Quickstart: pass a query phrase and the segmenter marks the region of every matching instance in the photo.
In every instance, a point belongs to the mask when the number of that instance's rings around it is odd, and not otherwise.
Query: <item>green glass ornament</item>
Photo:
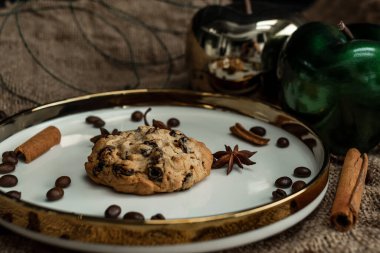
[[[281,81],[283,105],[285,109],[295,114],[313,127],[333,154],[342,155],[351,147],[355,147],[366,153],[380,142],[380,26],[373,24],[354,24],[347,27],[342,24],[341,30],[336,27],[318,22],[312,22],[299,27],[288,40],[281,52],[278,64],[278,76]]]

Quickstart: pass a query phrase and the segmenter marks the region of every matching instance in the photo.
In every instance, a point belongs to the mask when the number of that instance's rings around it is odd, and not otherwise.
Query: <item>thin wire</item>
[[[56,80],[63,85],[68,87],[74,90],[78,91],[82,93],[89,93],[89,91],[84,89],[79,88],[65,81],[56,75],[45,66],[36,56],[32,51],[29,46],[29,45],[25,39],[25,38],[21,29],[20,23],[19,20],[19,12],[15,12],[15,17],[17,30],[21,40],[28,53],[37,64],[38,65],[47,73]],[[23,3],[20,3],[20,4],[19,9]]]
[[[101,4],[112,14],[120,17],[124,19],[129,20],[136,23],[141,26],[152,34],[157,41],[164,50],[167,55],[168,59],[168,69],[167,78],[166,82],[169,83],[171,78],[173,66],[173,60],[169,50],[168,49],[164,42],[160,39],[158,35],[154,33],[154,31],[145,24],[145,23],[138,19],[119,9],[115,8],[112,6],[106,3],[102,0],[96,0]]]
[[[95,12],[90,12],[93,16],[97,17],[116,31],[123,39],[128,48],[129,53],[131,58],[131,62],[126,62],[122,60],[115,58],[111,55],[107,54],[107,53],[102,51],[99,47],[88,38],[81,26],[74,11],[74,8],[70,2],[70,9],[73,16],[74,21],[76,24],[83,38],[101,55],[107,59],[116,62],[120,64],[126,64],[131,65],[134,74],[136,78],[136,84],[131,87],[132,88],[137,88],[140,83],[140,79],[135,61],[134,53],[133,52],[130,41],[126,38],[124,34],[115,26],[111,24],[107,21],[101,16],[96,14]],[[88,11],[86,10],[80,10],[83,11]]]

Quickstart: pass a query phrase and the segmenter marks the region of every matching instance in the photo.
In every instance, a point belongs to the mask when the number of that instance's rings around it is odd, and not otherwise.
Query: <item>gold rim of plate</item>
[[[212,240],[247,232],[276,222],[288,217],[307,206],[322,192],[328,181],[329,155],[317,135],[309,128],[298,120],[273,106],[249,99],[217,94],[195,92],[175,90],[131,90],[100,93],[68,99],[48,104],[18,113],[0,123],[0,141],[1,141],[28,127],[59,117],[92,110],[124,106],[159,105],[190,106],[211,109],[225,109],[270,123],[280,127],[284,123],[295,124],[308,132],[308,140],[313,139],[313,145],[309,147],[317,160],[322,160],[322,165],[318,174],[304,189],[285,198],[271,203],[249,209],[212,216],[180,219],[158,220],[146,220],[142,222],[128,222],[124,220],[115,220],[54,210],[10,198],[0,191],[0,217],[3,222],[9,222],[24,229],[52,237],[90,243],[124,245],[129,246],[146,245],[171,245]],[[306,143],[306,139],[298,137]]]

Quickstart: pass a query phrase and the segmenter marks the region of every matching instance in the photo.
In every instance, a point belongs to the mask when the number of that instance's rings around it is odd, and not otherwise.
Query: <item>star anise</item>
[[[224,165],[228,164],[227,172],[227,176],[232,170],[234,164],[236,164],[241,168],[243,168],[243,164],[246,165],[252,165],[256,163],[252,161],[249,158],[255,154],[257,152],[253,152],[246,150],[238,150],[238,145],[235,145],[233,151],[230,146],[226,145],[225,146],[225,151],[219,151],[213,154],[213,157],[216,159],[213,164],[212,167],[216,169],[219,168],[223,167]]]

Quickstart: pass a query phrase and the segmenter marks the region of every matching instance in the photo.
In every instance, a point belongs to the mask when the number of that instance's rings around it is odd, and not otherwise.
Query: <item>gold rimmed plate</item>
[[[276,234],[301,221],[317,207],[325,194],[328,177],[328,155],[317,135],[302,123],[277,108],[257,101],[222,95],[170,90],[136,90],[103,93],[70,99],[27,110],[0,123],[0,152],[14,149],[31,136],[50,125],[58,127],[62,134],[61,143],[31,163],[19,162],[13,174],[20,180],[14,188],[0,188],[0,224],[22,235],[47,243],[74,249],[101,252],[197,252],[217,250],[257,241]],[[243,168],[235,168],[227,177],[225,169],[212,170],[211,175],[187,191],[147,196],[139,196],[117,193],[108,188],[91,183],[84,170],[84,164],[91,151],[92,143],[88,140],[100,131],[85,123],[85,118],[90,115],[99,116],[106,122],[106,129],[131,130],[142,124],[130,121],[130,115],[137,110],[144,111],[149,107],[153,108],[147,119],[157,119],[164,122],[173,116],[182,122],[177,129],[203,142],[214,152],[224,149],[224,145],[239,145],[240,148],[258,152],[251,159],[257,163]],[[270,139],[268,145],[260,147],[252,145],[229,134],[229,127],[238,122],[247,127],[260,126],[266,129],[266,138]],[[304,180],[308,185],[299,192],[292,193],[290,188],[285,189],[288,197],[273,202],[274,181],[280,176],[289,176],[293,181]],[[131,211],[141,212],[146,218],[144,222],[128,222],[121,219],[104,219],[104,210],[113,203],[122,207],[122,214]],[[70,176],[72,182],[61,201],[46,201],[46,192],[54,186],[55,179],[62,175]],[[311,169],[311,177],[300,179],[293,175],[293,170],[300,165]],[[291,144],[286,148],[280,148],[275,144],[279,137],[286,137]],[[14,200],[4,194],[11,190],[21,191],[21,200]],[[150,220],[151,215],[162,213],[167,220]]]

